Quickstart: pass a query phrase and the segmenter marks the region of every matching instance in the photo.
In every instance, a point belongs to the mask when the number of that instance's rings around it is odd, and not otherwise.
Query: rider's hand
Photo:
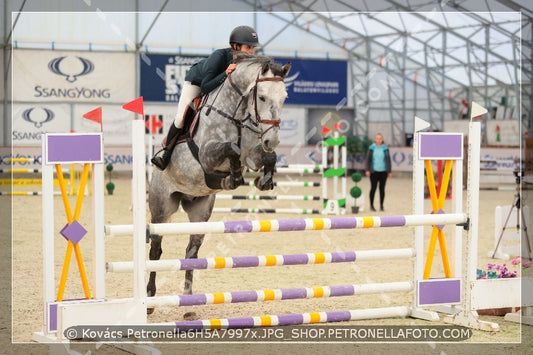
[[[236,65],[237,64],[233,63],[229,65],[225,72],[226,74],[227,75],[228,75],[235,70],[236,66]]]

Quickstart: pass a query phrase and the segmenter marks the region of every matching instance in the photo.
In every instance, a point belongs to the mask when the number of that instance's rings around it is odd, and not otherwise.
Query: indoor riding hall
[[[391,351],[414,354],[470,353],[475,354],[527,353],[533,345],[533,271],[530,234],[533,141],[530,137],[532,114],[531,63],[533,8],[525,1],[353,1],[234,0],[222,1],[58,1],[6,0],[0,7],[3,37],[0,154],[0,190],[4,278],[1,338],[9,354],[95,354],[240,353],[324,352],[363,353]],[[205,94],[189,142],[167,143],[181,96],[190,84]],[[224,48],[236,47],[214,76],[220,79],[212,91],[187,76],[193,66],[205,69]],[[168,150],[173,156],[164,171],[150,161]],[[169,207],[178,211],[165,221],[150,213]],[[234,38],[236,28],[251,30],[252,42]],[[199,248],[189,246],[189,235],[206,234]],[[211,172],[205,160],[221,154],[223,161]],[[195,268],[190,295],[184,271]],[[203,136],[218,148],[205,156]],[[155,296],[147,284],[156,270]],[[251,45],[253,54],[239,55],[246,43]],[[238,159],[219,153],[228,146]],[[213,207],[202,204],[216,195]],[[255,151],[262,162],[251,161]],[[161,235],[161,252],[155,247]],[[228,76],[229,62],[236,64]],[[168,200],[155,199],[161,192]]]

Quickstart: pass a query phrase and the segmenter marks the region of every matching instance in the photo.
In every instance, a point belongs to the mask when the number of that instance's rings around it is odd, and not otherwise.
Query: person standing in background
[[[370,207],[372,211],[376,211],[374,204],[374,196],[379,183],[380,201],[380,210],[384,211],[385,186],[388,177],[391,177],[391,161],[388,147],[384,143],[383,137],[379,132],[375,137],[375,141],[369,148],[366,159],[366,176],[370,178],[371,183],[370,198]]]

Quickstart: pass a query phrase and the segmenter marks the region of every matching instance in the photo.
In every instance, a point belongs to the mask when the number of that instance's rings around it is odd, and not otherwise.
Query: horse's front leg
[[[275,152],[270,153],[263,151],[261,155],[261,158],[264,169],[264,174],[262,178],[258,177],[255,179],[254,184],[258,189],[262,191],[269,190],[273,189],[274,185],[273,178],[275,170],[275,166],[277,161],[277,156]]]
[[[149,260],[159,260],[162,253],[162,249],[161,245],[162,241],[162,235],[152,234],[148,237],[150,237],[150,243]],[[150,272],[149,281],[147,285],[147,297],[153,297],[156,293],[156,272]],[[152,314],[155,308],[147,308],[147,314]]]
[[[221,187],[226,190],[231,190],[235,189],[244,183],[244,179],[242,173],[242,165],[240,160],[241,154],[241,150],[235,143],[229,142],[220,143],[218,142],[214,142],[206,145],[202,150],[200,159],[204,168],[207,173],[210,173],[217,169],[215,167],[222,165],[227,158],[229,160],[230,168],[230,175],[223,179],[221,183]]]

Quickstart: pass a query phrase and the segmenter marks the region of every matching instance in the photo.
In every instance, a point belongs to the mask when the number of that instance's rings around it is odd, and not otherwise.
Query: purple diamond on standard
[[[69,225],[68,223],[60,232],[60,234],[75,245],[84,237],[87,232],[81,224],[80,224],[75,220]]]

